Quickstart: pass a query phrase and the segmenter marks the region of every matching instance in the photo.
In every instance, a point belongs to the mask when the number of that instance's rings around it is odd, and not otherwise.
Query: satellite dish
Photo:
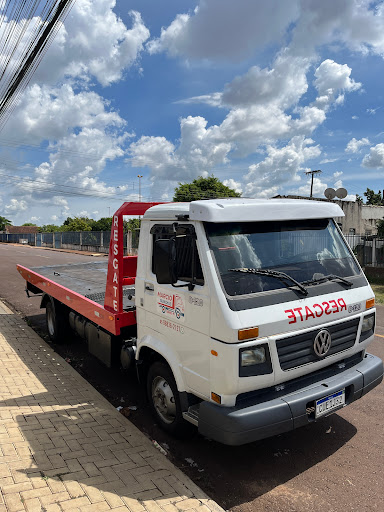
[[[330,200],[334,198],[336,195],[336,191],[332,188],[327,188],[324,193],[325,197]],[[339,190],[341,190],[340,188]]]
[[[338,188],[336,191],[336,196],[340,199],[344,199],[347,195],[347,190],[344,188]]]

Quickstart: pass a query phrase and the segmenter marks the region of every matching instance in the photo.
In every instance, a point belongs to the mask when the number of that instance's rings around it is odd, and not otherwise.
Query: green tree
[[[63,231],[63,228],[64,227],[51,224],[47,224],[49,225],[44,225],[39,228],[39,232],[47,233],[48,232],[59,232]]]
[[[363,198],[358,194],[356,194],[356,202],[359,204],[363,204]]]
[[[206,178],[200,176],[191,183],[179,183],[179,186],[175,190],[173,200],[176,202],[189,201],[201,199],[220,198],[227,197],[241,197],[241,194],[226,186],[216,177],[213,175]]]
[[[5,229],[6,225],[12,225],[12,221],[11,221],[6,218],[2,216],[0,216],[0,231],[6,230]]]
[[[366,204],[369,205],[382,205],[382,197],[380,191],[377,193],[373,192],[375,191],[371,189],[367,188],[366,192],[364,192],[364,195],[367,199]]]
[[[384,238],[384,219],[382,219],[377,221],[377,234],[378,238]]]
[[[132,218],[127,221],[124,221],[124,231],[133,231],[139,229],[140,229],[140,225],[141,223],[140,219],[136,218]]]
[[[33,223],[28,222],[21,225],[24,226],[32,226],[36,227],[37,225]]]
[[[73,218],[68,218],[64,223],[62,231],[91,231],[92,229],[92,220],[87,218],[88,217],[75,217]]]
[[[92,231],[109,231],[111,230],[112,222],[112,217],[104,217],[96,221],[91,222],[92,227]]]

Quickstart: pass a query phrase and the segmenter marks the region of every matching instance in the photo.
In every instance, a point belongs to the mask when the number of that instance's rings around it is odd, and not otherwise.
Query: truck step
[[[183,416],[185,420],[191,423],[196,426],[198,426],[199,414],[199,410],[200,404],[196,404],[194,405],[189,407],[187,412],[183,412]]]

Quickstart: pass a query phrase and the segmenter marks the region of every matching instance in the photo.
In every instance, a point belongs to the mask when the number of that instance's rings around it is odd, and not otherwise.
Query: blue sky
[[[139,174],[143,200],[170,200],[177,182],[188,182],[199,176],[213,174],[246,197],[270,197],[277,194],[309,194],[308,170],[322,169],[314,183],[315,195],[322,197],[326,187],[346,187],[349,201],[369,188],[384,189],[384,102],[384,4],[365,0],[217,0],[115,0],[77,0],[8,122],[0,134],[0,212],[17,224],[30,221],[40,224],[61,224],[67,216],[83,215],[99,218],[117,209],[124,200],[139,200]]]

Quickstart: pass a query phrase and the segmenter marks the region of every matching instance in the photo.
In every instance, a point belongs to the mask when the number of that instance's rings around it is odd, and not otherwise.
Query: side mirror
[[[154,264],[154,270],[159,284],[172,284],[177,282],[176,261],[176,242],[175,237],[168,239],[159,239],[155,241],[153,258]]]

